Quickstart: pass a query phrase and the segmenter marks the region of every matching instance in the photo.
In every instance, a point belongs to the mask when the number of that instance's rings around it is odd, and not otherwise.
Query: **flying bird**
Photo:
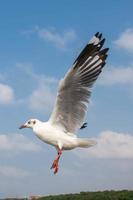
[[[97,79],[103,68],[105,66],[107,55],[109,48],[102,48],[106,38],[102,38],[102,33],[97,32],[81,52],[69,70],[65,75],[64,78],[60,80],[59,86],[55,103],[53,111],[48,121],[47,122],[43,122],[37,119],[31,119],[21,126],[20,125],[20,129],[25,128],[32,128],[36,136],[44,142],[53,146],[57,149],[57,155],[51,167],[54,171],[54,175],[58,172],[59,168],[59,160],[64,150],[70,150],[79,147],[84,148],[94,146],[96,143],[96,141],[92,139],[79,138],[77,135],[78,130],[86,127],[88,123],[84,123],[85,118],[87,111],[89,101],[91,94],[91,90],[93,85]]]

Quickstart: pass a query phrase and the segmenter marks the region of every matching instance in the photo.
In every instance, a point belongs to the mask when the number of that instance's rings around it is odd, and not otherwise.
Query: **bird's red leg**
[[[51,169],[54,169],[54,173],[55,175],[58,171],[59,167],[59,160],[61,156],[62,152],[62,150],[60,148],[58,151],[58,154],[53,163],[51,167]]]

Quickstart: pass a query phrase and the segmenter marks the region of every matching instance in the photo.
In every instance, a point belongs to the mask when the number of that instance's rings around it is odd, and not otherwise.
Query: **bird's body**
[[[78,130],[86,127],[86,123],[84,123],[85,118],[87,111],[89,101],[91,94],[91,89],[93,85],[97,79],[103,68],[107,57],[108,48],[102,49],[103,46],[106,39],[102,39],[102,35],[98,31],[90,41],[81,52],[77,58],[74,62],[72,66],[61,81],[60,81],[57,95],[54,108],[52,114],[47,122],[42,122],[36,119],[29,120],[24,124],[20,128],[28,127],[26,128],[32,128],[35,133],[37,137],[46,143],[53,146],[58,150],[58,154],[52,165],[52,169],[54,169],[54,173],[58,173],[58,163],[63,150],[69,150],[73,149],[77,147],[90,147],[96,144],[96,141],[89,139],[85,139],[77,137]]]
[[[93,146],[96,142],[92,140],[82,139],[77,137],[75,134],[67,132],[67,133],[63,131],[62,130],[59,126],[53,126],[49,121],[47,122],[42,122],[38,120],[37,121],[37,122],[33,128],[33,130],[38,138],[42,140],[44,142],[53,146],[57,149],[60,147],[60,149],[65,150],[69,150],[73,149],[77,147],[86,147]]]
[[[71,134],[71,136],[68,134],[67,134],[61,130],[60,129],[59,127],[53,126],[48,122],[38,122],[41,124],[38,126],[34,126],[33,130],[38,138],[45,142],[46,143],[51,145],[57,148],[59,147],[57,146],[62,146],[64,150],[75,148],[73,147],[76,146],[75,140],[76,136]]]

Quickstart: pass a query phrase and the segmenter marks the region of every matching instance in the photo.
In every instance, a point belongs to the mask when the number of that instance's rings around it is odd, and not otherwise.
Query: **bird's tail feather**
[[[95,140],[91,139],[84,139],[78,138],[78,147],[86,148],[96,145],[97,143]]]

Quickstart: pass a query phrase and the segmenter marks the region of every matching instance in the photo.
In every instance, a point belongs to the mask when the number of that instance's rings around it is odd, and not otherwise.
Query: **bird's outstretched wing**
[[[98,31],[95,35],[85,47],[79,55],[73,64],[71,69],[67,72],[64,78],[60,81],[55,106],[51,116],[49,120],[52,125],[60,126],[64,132],[76,133],[78,129],[82,126],[87,111],[87,107],[91,93],[91,88],[101,72],[103,67],[104,67],[107,56],[108,48],[102,49],[103,45],[104,45],[105,39],[102,39],[102,35]]]

